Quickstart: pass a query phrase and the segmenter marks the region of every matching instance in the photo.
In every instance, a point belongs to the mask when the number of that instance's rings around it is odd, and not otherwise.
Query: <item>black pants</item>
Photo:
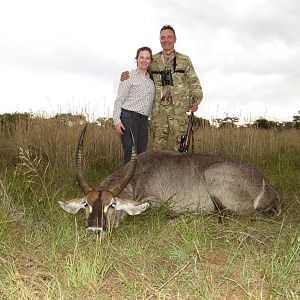
[[[148,138],[148,117],[144,115],[128,110],[122,109],[120,118],[122,123],[125,128],[123,135],[121,135],[121,139],[124,153],[124,164],[131,160],[132,143],[132,139],[130,131],[131,130],[133,134],[137,151],[137,155],[147,150]]]

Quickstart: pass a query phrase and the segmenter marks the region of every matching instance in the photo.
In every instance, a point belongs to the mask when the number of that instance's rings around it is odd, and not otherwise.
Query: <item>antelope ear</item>
[[[86,206],[86,201],[85,197],[83,198],[77,198],[66,201],[58,201],[58,202],[62,209],[63,209],[67,212],[72,214],[76,214],[78,211]]]
[[[118,210],[122,210],[126,211],[129,215],[137,215],[141,213],[149,207],[151,205],[148,203],[141,203],[133,200],[116,198],[115,197],[116,201],[115,209]]]

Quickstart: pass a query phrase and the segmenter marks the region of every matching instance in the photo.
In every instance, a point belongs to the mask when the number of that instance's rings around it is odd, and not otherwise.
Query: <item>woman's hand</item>
[[[123,134],[123,131],[125,131],[125,128],[122,123],[115,125],[115,129],[118,134],[121,135]]]

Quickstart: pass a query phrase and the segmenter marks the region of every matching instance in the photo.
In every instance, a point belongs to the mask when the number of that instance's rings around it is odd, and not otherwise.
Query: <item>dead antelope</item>
[[[224,209],[243,214],[249,214],[257,212],[267,212],[280,213],[282,202],[280,194],[262,175],[253,165],[217,156],[201,154],[185,154],[165,151],[161,152],[156,151],[143,153],[138,156],[133,152],[131,161],[92,188],[84,179],[82,157],[83,142],[86,130],[86,125],[81,133],[78,143],[75,156],[75,166],[78,182],[84,193],[83,197],[59,203],[62,208],[69,213],[75,214],[83,207],[86,212],[86,227],[94,232],[107,231],[110,225],[117,227],[126,214],[135,215],[139,214],[145,210],[151,205],[158,205],[167,201],[171,211],[177,213],[185,211],[196,212],[212,212],[218,209]]]

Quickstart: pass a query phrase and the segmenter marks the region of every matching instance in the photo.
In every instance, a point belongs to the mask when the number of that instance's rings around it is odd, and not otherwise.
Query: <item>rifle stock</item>
[[[193,127],[193,118],[194,114],[192,111],[189,116],[189,120],[187,130],[186,128],[186,133],[181,137],[180,146],[178,150],[178,151],[183,153],[184,152],[188,152],[188,150],[192,141]]]

